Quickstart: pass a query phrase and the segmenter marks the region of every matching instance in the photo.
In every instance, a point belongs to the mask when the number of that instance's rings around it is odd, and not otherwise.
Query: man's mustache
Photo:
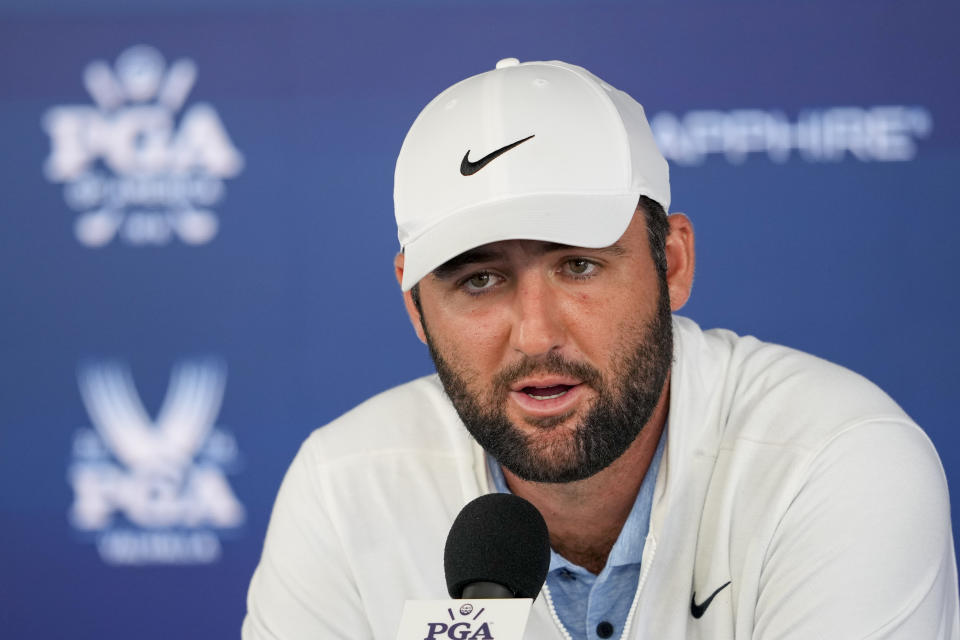
[[[512,387],[516,381],[529,376],[551,374],[576,378],[596,389],[600,388],[602,381],[602,376],[599,370],[585,363],[570,360],[555,352],[550,352],[546,356],[526,357],[504,368],[494,376],[493,383],[494,390],[499,394],[506,394]]]

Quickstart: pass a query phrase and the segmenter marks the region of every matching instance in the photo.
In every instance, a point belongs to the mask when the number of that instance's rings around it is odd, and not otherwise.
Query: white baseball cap
[[[496,69],[465,79],[441,93],[422,110],[404,139],[395,170],[394,199],[399,241],[405,256],[402,290],[407,291],[423,277],[453,257],[480,245],[504,240],[529,239],[593,248],[606,247],[617,241],[628,226],[641,195],[648,196],[669,212],[670,193],[667,163],[658,149],[641,104],[580,67],[557,61],[520,63],[514,57],[497,62]]]

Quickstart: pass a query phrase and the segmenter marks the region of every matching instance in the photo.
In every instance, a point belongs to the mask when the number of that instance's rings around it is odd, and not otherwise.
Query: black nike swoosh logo
[[[693,594],[691,600],[691,613],[694,618],[698,619],[702,617],[716,595],[732,582],[729,581],[717,589],[702,603],[698,605],[695,599],[695,591]]]
[[[460,166],[460,171],[463,176],[469,176],[476,173],[492,161],[504,153],[536,136],[534,134],[500,148],[486,155],[478,161],[472,162],[469,159],[470,149],[465,153]]]

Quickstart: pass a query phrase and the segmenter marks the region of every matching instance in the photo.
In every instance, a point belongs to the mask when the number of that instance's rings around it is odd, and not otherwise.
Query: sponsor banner
[[[221,406],[226,380],[226,367],[214,358],[180,362],[173,370],[163,403],[155,419],[150,419],[137,391],[128,367],[116,362],[85,363],[78,371],[80,393],[93,427],[80,429],[74,434],[68,478],[75,494],[68,519],[81,537],[93,540],[103,561],[111,565],[204,564],[217,561],[221,555],[220,536],[243,525],[246,510],[233,493],[226,476],[238,465],[237,443],[230,432],[215,424]]]
[[[533,601],[528,598],[510,599],[406,601],[396,640],[521,640]]]
[[[650,121],[657,143],[667,159],[679,165],[700,165],[711,156],[718,156],[732,164],[741,164],[751,156],[764,157],[776,163],[784,163],[793,158],[812,163],[830,163],[851,159],[863,162],[899,162],[913,160],[917,155],[920,141],[929,137],[933,129],[933,119],[929,110],[920,106],[889,105],[868,107],[842,106],[804,110],[793,120],[779,110],[743,109],[726,110],[695,110],[680,114],[664,111],[656,113]]]
[[[103,247],[117,238],[130,246],[165,245],[177,238],[187,245],[202,245],[211,241],[218,233],[219,219],[211,208],[223,199],[225,192],[224,180],[239,175],[245,158],[233,144],[215,108],[207,103],[187,104],[187,98],[197,78],[197,66],[186,57],[167,65],[161,53],[151,46],[137,45],[121,53],[112,67],[100,59],[87,65],[82,80],[94,103],[90,105],[65,105],[52,107],[43,115],[42,124],[50,139],[50,151],[43,168],[47,180],[63,184],[66,206],[79,213],[74,224],[75,237],[84,247]]]

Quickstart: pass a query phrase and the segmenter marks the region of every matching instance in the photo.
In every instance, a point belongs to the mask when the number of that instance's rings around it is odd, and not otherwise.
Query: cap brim
[[[451,214],[422,233],[404,247],[404,266],[402,290],[407,291],[429,273],[449,260],[464,252],[482,245],[505,240],[537,240],[590,248],[611,246],[623,235],[631,220],[642,190],[629,193],[609,194],[542,194],[528,195],[480,204]]]

